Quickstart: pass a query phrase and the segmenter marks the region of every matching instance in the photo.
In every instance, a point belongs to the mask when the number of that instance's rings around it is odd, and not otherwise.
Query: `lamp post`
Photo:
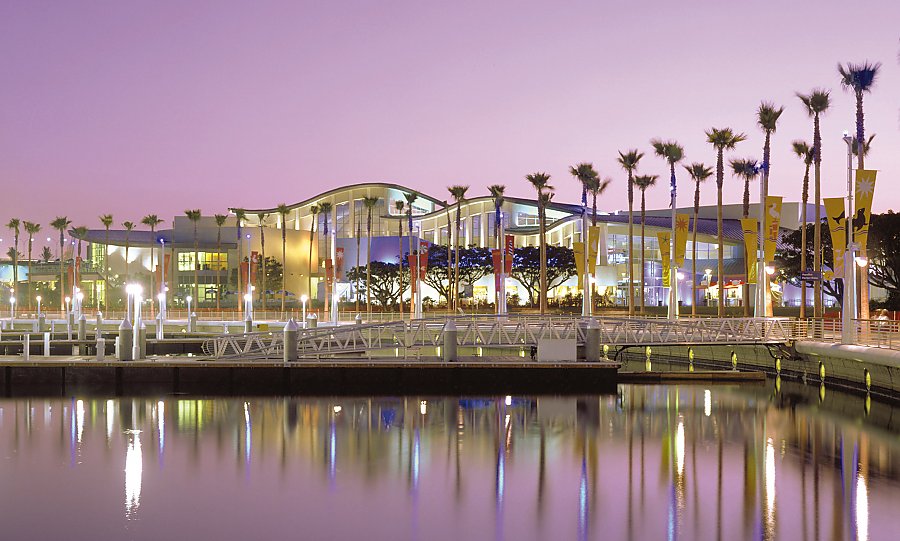
[[[191,312],[191,306],[193,299],[191,295],[187,295],[185,299],[187,304],[187,308],[188,318],[190,318]]]
[[[589,257],[590,247],[587,208],[587,201],[586,197],[582,199],[582,214],[581,227],[583,250],[583,264],[584,270],[582,280],[582,289],[583,293],[582,300],[582,317],[590,317],[592,314],[592,304],[590,278],[591,274],[589,266]]]
[[[126,310],[126,319],[132,322],[132,309],[133,299],[135,292],[135,284],[128,284],[124,287],[127,295]]]
[[[68,314],[70,310],[69,311],[69,306],[71,301],[71,297],[67,296],[64,298],[66,309],[66,314]]]
[[[76,320],[79,319],[82,313],[82,309],[84,294],[82,291],[78,290],[75,295],[76,303],[75,302],[76,310],[75,308],[76,314]]]
[[[15,317],[15,308],[16,298],[14,297],[10,297],[10,311],[11,323],[11,327],[12,329],[12,324]]]
[[[847,247],[844,257],[844,293],[842,307],[842,344],[854,344],[857,340],[857,332],[855,321],[857,317],[857,298],[856,265],[857,259],[856,255],[858,247],[854,241],[852,217],[854,216],[852,174],[852,154],[853,140],[848,131],[843,131],[843,139],[847,147],[847,191],[848,209],[844,215],[852,219],[845,219],[845,228],[847,240]]]
[[[706,291],[706,304],[708,305],[711,297],[709,293],[709,289],[711,288],[711,281],[712,269],[707,267],[704,271],[704,279],[706,283],[707,290]]]
[[[308,296],[306,294],[302,294],[300,298],[302,307],[302,324],[303,328],[306,328],[306,323],[307,311],[306,304],[308,300]]]
[[[41,313],[41,304],[42,298],[40,295],[36,296],[37,306],[37,316],[40,317]]]
[[[166,302],[166,297],[164,293],[167,287],[166,284],[166,278],[165,251],[165,239],[160,237],[159,241],[161,245],[161,258],[157,262],[157,267],[161,269],[160,274],[160,278],[158,286],[157,298],[159,305],[159,311],[164,314],[166,310],[165,304]],[[163,319],[165,319],[165,315],[163,315]]]

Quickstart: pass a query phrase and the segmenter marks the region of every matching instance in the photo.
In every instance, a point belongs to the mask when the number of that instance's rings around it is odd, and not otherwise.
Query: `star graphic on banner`
[[[857,198],[862,199],[871,199],[873,195],[874,187],[874,182],[868,179],[862,179],[857,182],[856,186],[856,190]]]
[[[688,221],[689,220],[684,217],[679,217],[676,222],[676,229],[680,231],[686,231],[688,227]]]

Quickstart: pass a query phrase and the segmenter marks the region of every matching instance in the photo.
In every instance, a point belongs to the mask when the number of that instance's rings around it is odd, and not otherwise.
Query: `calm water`
[[[864,406],[862,399],[831,393],[821,402],[817,390],[785,384],[777,394],[771,386],[621,386],[618,395],[571,398],[537,397],[276,398],[220,399],[7,399],[0,402],[0,524],[3,539],[367,539],[477,540],[584,539],[898,539],[900,532],[900,436],[887,425],[899,416],[886,405]]]

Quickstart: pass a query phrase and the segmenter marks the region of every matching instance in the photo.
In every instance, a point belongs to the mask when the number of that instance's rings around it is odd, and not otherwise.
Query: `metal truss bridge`
[[[312,359],[355,356],[372,357],[419,355],[423,350],[431,352],[442,346],[448,321],[455,323],[458,347],[511,348],[518,354],[521,348],[529,348],[544,339],[572,340],[583,346],[589,325],[594,329],[599,328],[600,343],[615,348],[639,346],[750,345],[783,344],[793,340],[796,330],[796,320],[771,318],[686,318],[673,321],[665,319],[612,317],[461,316],[382,323],[342,325],[299,330],[298,359]],[[206,356],[216,359],[244,360],[281,359],[284,353],[284,337],[281,331],[241,334],[226,334],[207,340],[202,347]]]

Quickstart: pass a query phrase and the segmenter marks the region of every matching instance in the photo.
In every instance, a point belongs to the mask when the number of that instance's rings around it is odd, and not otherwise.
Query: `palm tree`
[[[410,316],[411,320],[414,311],[413,306],[414,300],[412,291],[414,286],[415,277],[418,273],[418,247],[413,247],[413,222],[412,218],[413,204],[418,197],[417,192],[410,192],[403,195],[406,203],[406,212],[408,221],[409,241],[409,255],[416,255],[416,270],[410,269],[410,285],[411,293]],[[402,263],[400,267],[402,277]]]
[[[695,182],[694,209],[692,233],[692,316],[696,316],[696,311],[697,297],[696,293],[697,261],[697,235],[700,201],[700,185],[712,175],[712,169],[706,166],[702,163],[693,163],[689,166],[684,166],[684,168]]]
[[[742,218],[749,218],[750,194],[749,189],[750,181],[754,180],[760,173],[759,165],[755,159],[732,159],[729,163],[735,176],[742,178],[744,182],[743,203],[743,207]],[[743,305],[743,315],[746,317],[750,315],[749,308],[749,276],[747,272],[747,266],[745,263],[744,270],[744,283],[742,287]],[[758,288],[766,287],[761,282],[757,284]],[[751,254],[747,250],[745,257],[750,258]],[[765,204],[762,200],[759,205]],[[758,313],[765,315],[764,311]]]
[[[633,182],[637,186],[641,193],[641,209],[640,213],[641,219],[641,239],[642,237],[640,260],[640,278],[641,286],[639,298],[640,302],[640,314],[644,315],[645,311],[645,247],[646,243],[645,230],[645,195],[646,189],[655,185],[658,175],[640,175],[633,178]]]
[[[796,94],[806,108],[808,114],[813,120],[814,127],[813,136],[814,198],[814,252],[813,271],[821,272],[822,259],[821,252],[821,197],[820,188],[821,150],[820,117],[830,107],[830,91],[815,88],[810,94],[806,95],[798,93]],[[815,281],[814,286],[814,317],[822,317],[821,288],[821,281]]]
[[[333,204],[330,202],[323,202],[319,204],[319,211],[323,216],[323,231],[326,241],[325,247],[326,259],[331,259],[331,254],[329,232],[329,217],[333,208]],[[325,311],[328,312],[331,301],[331,292],[333,285],[326,279]],[[334,267],[335,261],[332,261],[332,277],[331,281],[335,282],[337,269]]]
[[[141,223],[149,227],[153,238],[151,246],[151,266],[154,259],[156,241],[155,236],[156,227],[160,225],[164,221],[154,214],[149,214],[142,219]],[[155,282],[155,272],[151,272],[151,291],[158,292]],[[164,260],[164,254],[161,254],[160,260]],[[154,305],[151,301],[151,310]],[[161,263],[157,263],[158,268]]]
[[[99,218],[105,229],[105,246],[103,259],[104,271],[103,275],[106,288],[109,286],[109,265],[108,261],[109,249],[109,235],[110,227],[113,222],[113,214],[103,214]],[[108,295],[108,288],[107,290],[107,297]]]
[[[281,225],[282,249],[282,276],[283,274],[281,297],[281,310],[282,318],[284,317],[286,297],[287,260],[286,259],[286,217],[289,211],[287,204],[282,203],[277,206],[276,212],[280,215]]]
[[[598,173],[594,168],[592,163],[583,162],[569,167],[569,173],[577,179],[581,185],[582,189],[582,234],[584,270],[584,274],[590,274],[590,268],[588,257],[590,252],[589,247],[589,238],[586,224],[587,202],[587,196],[591,185],[595,182],[598,177]],[[586,307],[589,303],[589,299],[587,294],[589,285],[588,276],[578,277],[583,279],[583,297]]]
[[[266,310],[267,305],[266,284],[267,265],[265,253],[265,218],[267,217],[267,213],[262,213],[257,213],[259,225],[260,235],[260,245],[261,271],[258,276],[258,280],[260,280],[260,302],[261,310]]]
[[[863,156],[867,156],[871,149],[872,143],[877,134],[871,134],[864,142],[862,146]],[[857,137],[853,136],[851,147],[852,153],[854,156],[858,156],[860,147]]]
[[[86,236],[88,231],[87,227],[81,226],[73,228],[69,231],[70,237],[77,239],[77,253],[75,257],[73,257],[73,281],[75,286],[80,289],[81,283],[80,276],[81,278],[80,267],[78,262],[82,254],[82,241]]]
[[[363,196],[363,204],[367,213],[367,245],[366,286],[366,303],[367,313],[371,318],[371,288],[369,284],[371,283],[371,244],[372,232],[373,212],[379,200],[378,197]],[[358,290],[358,281],[357,288]]]
[[[718,285],[717,292],[717,313],[719,317],[724,317],[724,262],[723,255],[724,245],[722,207],[722,193],[724,178],[724,150],[734,150],[736,144],[745,140],[747,135],[740,133],[735,133],[729,128],[711,128],[705,132],[707,138],[707,142],[713,145],[717,153],[716,175],[717,191],[717,218],[718,256],[717,281]]]
[[[592,225],[596,227],[597,221],[597,200],[598,196],[603,194],[611,182],[609,177],[602,179],[598,176],[591,180],[588,189],[592,197]]]
[[[807,240],[807,210],[809,195],[809,177],[810,167],[814,159],[814,154],[811,146],[803,140],[796,140],[792,142],[792,147],[794,154],[804,161],[805,169],[802,186],[801,227],[801,239],[800,266],[801,271],[807,271],[807,260],[806,256]],[[805,319],[806,315],[807,295],[807,287],[805,282],[801,282],[801,288],[800,319]]]
[[[313,249],[315,238],[315,233],[317,222],[317,216],[320,212],[320,208],[318,204],[311,205],[310,211],[312,216],[310,226],[309,246],[308,269],[308,290],[310,298],[312,297],[312,261]],[[317,270],[318,268],[318,260],[317,262]]]
[[[242,209],[231,209],[235,216],[237,241],[238,259],[239,266],[237,275],[238,285],[238,299],[243,298],[243,280],[241,267],[243,266],[242,243],[242,228],[243,222],[246,218],[246,212]],[[250,266],[248,262],[248,283],[250,279]],[[242,303],[238,302],[238,306],[242,308]]]
[[[501,261],[503,261],[505,250],[503,239],[501,239],[501,211],[505,198],[504,199],[505,185],[496,184],[487,187],[491,195],[495,210],[494,231],[495,245],[497,250],[500,250],[501,257]],[[501,291],[498,289],[495,293],[495,304],[499,307],[501,303]]]
[[[776,107],[772,102],[762,102],[759,106],[757,112],[757,124],[765,132],[765,138],[763,152],[763,162],[761,166],[762,179],[762,197],[760,202],[761,208],[765,205],[765,201],[768,195],[768,182],[770,174],[771,156],[771,135],[776,131],[778,121],[784,110],[784,107]],[[766,315],[765,304],[759,310],[759,314]],[[768,284],[757,284],[757,287],[768,287]],[[749,284],[745,288],[745,292],[749,292]],[[745,306],[749,304],[749,299],[745,299]]]
[[[129,281],[129,259],[130,237],[130,233],[136,226],[136,224],[130,221],[126,221],[122,224],[125,229],[125,283],[127,284]]]
[[[12,259],[13,267],[13,296],[18,298],[18,265],[19,253],[18,249],[21,221],[17,218],[11,218],[7,224],[7,228],[14,232],[14,248],[13,255],[16,256]]]
[[[194,263],[194,285],[193,294],[195,302],[195,306],[199,306],[200,301],[199,292],[199,269],[200,265],[199,261],[198,230],[198,225],[201,219],[202,213],[200,209],[188,209],[184,211],[187,218],[192,222],[193,226]]]
[[[28,309],[32,310],[32,301],[33,295],[31,271],[33,240],[34,235],[41,231],[41,225],[34,222],[24,221],[23,224],[24,228],[28,235],[28,250],[27,254],[28,262],[28,276],[27,280],[28,294]]]
[[[459,241],[459,237],[461,226],[461,205],[465,200],[465,195],[470,186],[464,185],[455,185],[448,188],[449,193],[453,198],[456,204],[456,225],[455,246],[453,284],[454,297],[453,311],[457,310],[459,302],[459,250],[461,246]]]
[[[839,64],[838,69],[841,79],[842,87],[853,92],[856,99],[856,133],[855,140],[857,149],[856,153],[859,171],[864,169],[864,160],[866,153],[865,125],[864,120],[863,98],[866,93],[870,93],[877,79],[881,64],[866,61],[860,64],[849,63],[845,66]],[[862,267],[860,274],[860,285],[859,289],[860,319],[868,319],[869,313],[868,267]],[[867,246],[860,246],[860,257],[867,257]]]
[[[405,205],[405,202],[401,200],[397,200],[393,203],[397,212],[402,218],[398,221],[398,235],[399,255],[398,260],[400,272],[399,273],[399,309],[400,317],[402,320],[403,310],[403,292],[404,292],[402,267],[403,259],[402,241],[403,235],[403,221],[402,217]]]
[[[63,252],[64,248],[64,235],[71,222],[67,217],[63,216],[54,219],[51,223],[51,227],[59,231],[59,270],[60,280],[59,284],[60,300],[60,309],[62,312],[65,308],[64,298],[65,296],[65,285],[64,262]]]
[[[634,246],[633,215],[634,189],[634,174],[643,155],[644,154],[633,148],[625,153],[619,151],[619,155],[618,162],[628,174],[628,272],[628,301],[629,315],[634,317],[635,311],[633,258]]]
[[[214,217],[217,227],[217,253],[220,258],[222,251],[221,248],[221,234],[222,228],[227,219],[227,215],[221,214],[215,214]],[[221,272],[221,261],[218,261],[216,268],[216,289],[217,293],[216,298],[216,306],[217,310],[221,310],[220,300],[222,295],[221,288],[221,282],[220,278]]]
[[[663,141],[659,139],[652,139],[651,143],[657,156],[664,158],[670,167],[670,194],[671,220],[670,283],[669,313],[671,317],[675,317],[677,306],[677,271],[675,263],[676,209],[676,201],[677,185],[675,165],[684,158],[684,151],[682,146],[675,141]]]
[[[549,183],[550,175],[542,172],[537,172],[532,174],[526,175],[525,179],[534,187],[537,193],[537,206],[539,226],[540,283],[540,311],[541,315],[545,315],[547,310],[547,296],[548,292],[547,269],[547,258],[545,210],[552,200],[554,188]]]
[[[453,287],[452,258],[452,253],[451,249],[452,243],[452,223],[450,215],[451,204],[447,201],[443,202],[446,211],[447,231],[447,271],[448,285],[447,289],[448,293],[447,298],[447,306],[448,310],[452,310]]]

